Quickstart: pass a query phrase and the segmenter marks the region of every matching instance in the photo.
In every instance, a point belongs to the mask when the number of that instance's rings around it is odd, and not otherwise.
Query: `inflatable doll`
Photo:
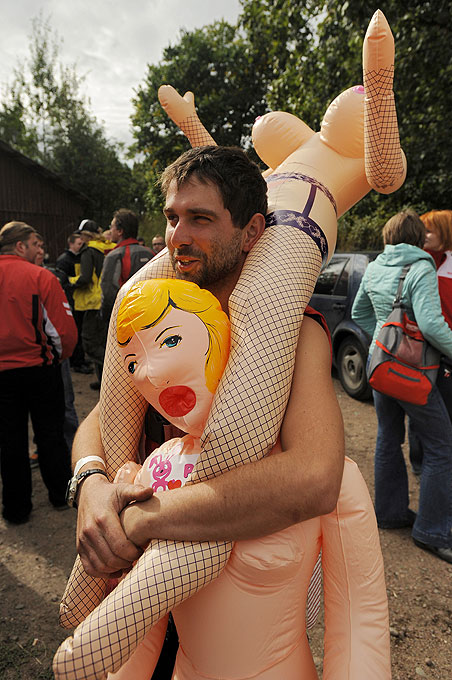
[[[181,641],[173,676],[179,680],[258,677],[263,680],[317,679],[306,635],[304,616],[309,580],[319,549],[323,549],[326,621],[324,679],[360,678],[385,680],[390,677],[387,605],[382,561],[373,507],[367,489],[356,465],[347,458],[337,510],[325,517],[309,520],[262,539],[236,543],[224,572],[211,584],[172,611]],[[150,403],[173,424],[190,432],[184,437],[171,440],[150,454],[142,466],[129,462],[117,472],[117,481],[134,481],[162,492],[184,484],[201,452],[199,437],[228,355],[229,322],[213,295],[188,282],[156,280],[135,284],[123,300],[118,313],[118,341],[125,371]],[[120,584],[101,605],[102,615],[95,611],[86,622],[85,645],[100,650],[129,645],[128,641],[103,621],[117,621],[117,613],[127,600],[126,628],[134,628],[146,596],[146,580],[132,573],[125,579],[134,584],[130,598],[127,585]],[[166,616],[147,635],[118,673],[108,675],[109,680],[149,680],[157,661],[166,628]]]
[[[328,107],[320,133],[313,133],[300,121],[303,134],[287,134],[287,126],[268,125],[265,115],[256,125],[255,142],[274,170],[268,176],[271,206],[266,231],[248,255],[239,280],[229,300],[231,327],[231,354],[201,439],[202,453],[189,482],[205,480],[237,465],[266,455],[276,442],[290,391],[296,346],[304,309],[311,296],[322,262],[334,248],[337,217],[373,188],[386,192],[396,190],[403,182],[405,173],[403,153],[400,149],[392,87],[394,48],[391,32],[383,15],[378,10],[371,21],[363,44],[364,87],[351,88]],[[230,543],[177,543],[169,541],[152,541],[145,554],[149,570],[149,597],[145,620],[131,646],[144,636],[146,628],[216,577],[224,567],[231,549]],[[136,455],[147,403],[135,386],[123,376],[119,350],[111,331],[107,347],[101,398],[101,431],[109,475],[112,480],[119,466]],[[60,612],[61,624],[69,627],[81,622],[101,598],[105,589],[105,580],[86,577],[78,559],[70,579],[76,584],[66,591]],[[83,667],[87,677],[101,677],[102,668],[118,668],[127,656],[102,659],[103,667],[95,655],[78,646],[74,644],[61,647],[54,662],[60,677],[75,677],[72,669]],[[167,86],[159,93],[164,107],[194,144],[206,144],[212,141],[197,118],[191,97],[181,98]],[[111,318],[111,328],[115,329],[117,310],[130,285],[144,279],[174,277],[168,252],[163,251],[130,280],[120,292]],[[282,163],[265,155],[263,140],[268,135],[270,146],[280,147],[287,156]],[[343,134],[349,128],[354,134]]]

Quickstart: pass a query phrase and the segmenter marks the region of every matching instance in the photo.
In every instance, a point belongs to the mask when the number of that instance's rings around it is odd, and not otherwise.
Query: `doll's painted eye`
[[[134,374],[136,369],[137,363],[137,361],[130,361],[127,368],[130,374]]]
[[[166,338],[162,342],[160,346],[161,347],[165,345],[165,346],[169,348],[173,348],[177,346],[181,341],[182,339],[180,335],[173,335]]]

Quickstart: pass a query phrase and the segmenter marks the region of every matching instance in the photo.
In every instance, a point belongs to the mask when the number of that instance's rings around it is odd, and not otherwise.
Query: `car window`
[[[346,296],[347,294],[348,278],[348,272],[345,266],[349,263],[349,258],[345,256],[335,255],[325,269],[320,273],[314,290],[314,294],[331,295],[339,295]]]

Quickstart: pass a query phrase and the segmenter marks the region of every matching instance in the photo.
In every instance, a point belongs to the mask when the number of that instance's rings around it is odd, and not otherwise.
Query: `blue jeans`
[[[374,391],[374,402],[378,420],[378,430],[375,454],[375,508],[378,521],[386,525],[396,524],[406,519],[408,515],[408,476],[402,448],[405,436],[405,414],[410,417],[421,442],[424,454],[422,470],[420,478],[420,492],[417,516],[412,532],[413,538],[436,547],[452,547],[452,425],[443,400],[435,385],[429,396],[427,404],[422,406],[400,401]]]
[[[449,359],[442,357],[438,374],[436,385],[443,400],[452,422],[452,365]],[[420,474],[422,466],[423,454],[423,450],[422,445],[414,425],[410,419],[408,428],[409,446],[409,455],[413,470],[416,474]]]

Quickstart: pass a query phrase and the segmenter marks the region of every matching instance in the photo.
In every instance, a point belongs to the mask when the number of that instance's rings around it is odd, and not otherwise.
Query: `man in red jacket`
[[[70,356],[77,342],[77,331],[69,305],[57,278],[50,271],[32,264],[41,246],[36,230],[22,222],[10,222],[0,229],[0,316],[3,320],[0,326],[0,436],[1,474],[3,485],[3,519],[16,524],[26,522],[32,509],[32,486],[28,446],[28,418],[30,414],[39,453],[39,464],[43,480],[48,490],[50,503],[56,508],[64,508],[66,486],[71,474],[69,452],[63,434],[64,411],[64,394],[59,361]]]

